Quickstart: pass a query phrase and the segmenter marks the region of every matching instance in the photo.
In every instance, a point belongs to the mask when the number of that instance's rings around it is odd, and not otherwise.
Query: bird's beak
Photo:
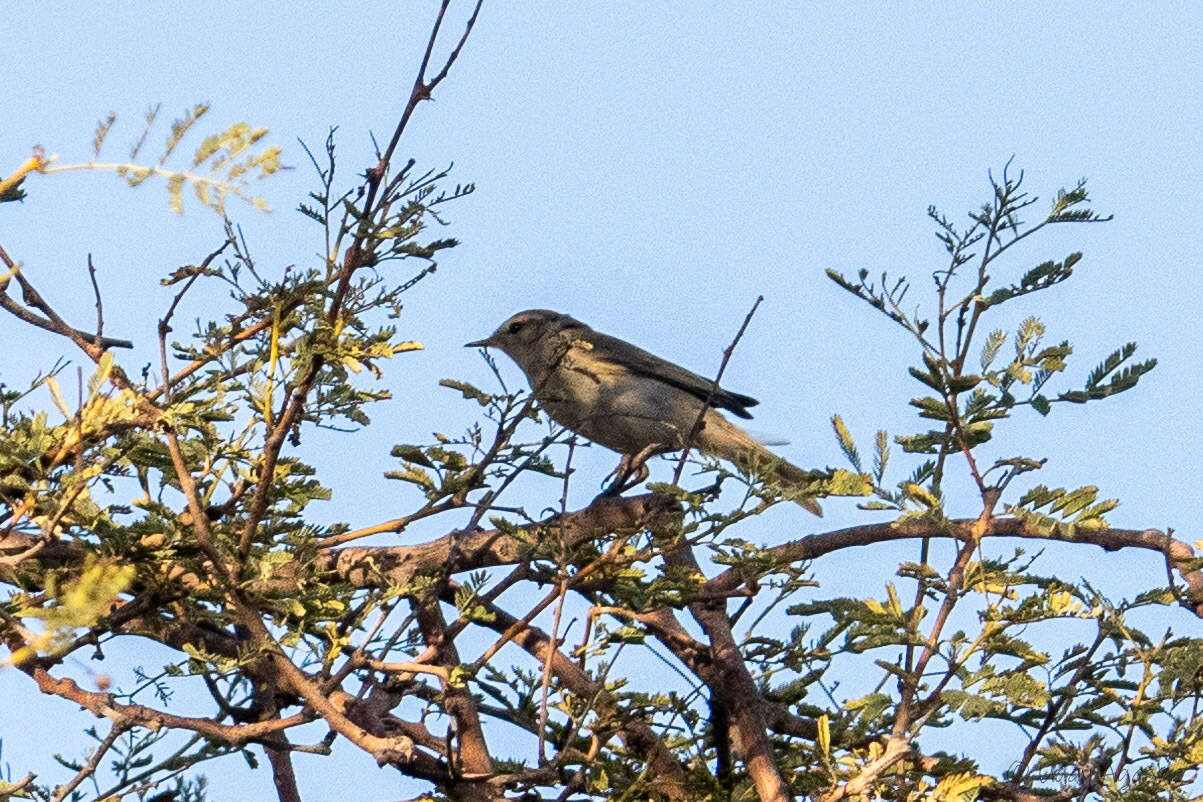
[[[492,337],[480,340],[466,343],[464,347],[481,348],[489,347],[494,344],[492,342]]]

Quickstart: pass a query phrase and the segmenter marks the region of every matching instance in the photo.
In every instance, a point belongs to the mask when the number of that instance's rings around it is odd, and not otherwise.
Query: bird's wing
[[[710,397],[713,407],[725,409],[742,418],[752,418],[745,408],[759,404],[755,398],[718,388],[711,397],[714,381],[701,376],[619,339],[592,330],[587,339],[593,347],[592,357],[611,362],[626,368],[636,374],[661,381],[688,393],[704,401]]]

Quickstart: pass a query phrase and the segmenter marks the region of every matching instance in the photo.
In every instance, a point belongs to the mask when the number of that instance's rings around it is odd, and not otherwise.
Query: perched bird
[[[553,311],[536,309],[516,313],[486,339],[467,343],[466,347],[498,348],[512,358],[525,373],[537,401],[557,423],[624,456],[618,479],[626,467],[642,468],[642,462],[651,455],[682,450],[701,414],[703,423],[689,445],[709,455],[734,462],[737,466],[781,488],[787,496],[817,515],[822,515],[816,500],[803,489],[813,475],[780,458],[717,411],[722,408],[741,418],[750,418],[747,408],[758,404],[755,398],[714,387],[714,382],[656,356],[618,338],[600,333],[571,317]]]

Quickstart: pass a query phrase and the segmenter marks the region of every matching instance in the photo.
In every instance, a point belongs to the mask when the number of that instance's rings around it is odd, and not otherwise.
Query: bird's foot
[[[636,454],[624,454],[617,468],[607,478],[610,482],[606,485],[603,495],[616,496],[646,480],[650,472],[646,464],[647,460],[660,450],[657,443],[646,447]]]

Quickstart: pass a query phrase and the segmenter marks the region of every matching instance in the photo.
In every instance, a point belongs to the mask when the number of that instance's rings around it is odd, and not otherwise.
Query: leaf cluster
[[[243,122],[234,123],[222,131],[204,137],[181,168],[169,166],[192,130],[210,111],[209,104],[196,104],[169,125],[162,148],[155,157],[143,162],[144,150],[159,120],[160,106],[153,106],[146,112],[141,132],[128,148],[128,161],[103,161],[101,157],[118,117],[114,112],[98,123],[92,142],[93,157],[90,161],[74,164],[56,164],[56,156],[46,160],[37,168],[41,174],[80,170],[100,170],[111,171],[122,177],[130,187],[137,187],[152,178],[164,179],[168,191],[170,208],[179,215],[183,212],[183,191],[189,186],[200,203],[220,215],[225,215],[227,202],[232,196],[261,211],[271,211],[265,199],[251,194],[251,185],[282,170],[280,145],[269,145],[256,150],[268,133],[268,129]]]
[[[937,303],[929,313],[903,306],[911,283],[906,277],[870,281],[866,269],[854,281],[831,269],[827,273],[833,281],[910,332],[919,349],[920,363],[907,369],[925,390],[909,402],[930,428],[892,438],[905,452],[932,457],[894,489],[883,488],[877,475],[876,500],[863,505],[869,509],[914,509],[922,514],[939,509],[946,462],[950,456],[962,454],[984,500],[998,498],[1016,476],[1041,469],[1043,459],[1008,455],[983,462],[980,448],[993,439],[996,425],[1026,405],[1046,417],[1058,403],[1086,404],[1130,390],[1156,365],[1156,359],[1132,362],[1137,346],[1129,342],[1116,349],[1087,374],[1083,388],[1050,393],[1046,387],[1066,369],[1074,349],[1068,341],[1045,343],[1046,325],[1035,317],[1025,318],[1012,335],[997,327],[976,342],[996,308],[1034,293],[1051,291],[1069,279],[1083,256],[1076,251],[1062,260],[1046,260],[1024,271],[1016,281],[998,283],[994,278],[1015,246],[1048,226],[1109,221],[1090,209],[1085,180],[1057,193],[1047,214],[1030,225],[1023,219],[1038,199],[1022,189],[1023,175],[1011,176],[1009,163],[998,180],[991,176],[992,201],[969,215],[969,225],[961,227],[932,207],[928,210],[949,260],[947,266],[932,273]],[[859,465],[854,443],[841,420],[835,423],[842,450],[854,465]],[[887,454],[885,433],[877,433],[876,460],[880,463]],[[1102,511],[1087,517],[1101,522]]]

